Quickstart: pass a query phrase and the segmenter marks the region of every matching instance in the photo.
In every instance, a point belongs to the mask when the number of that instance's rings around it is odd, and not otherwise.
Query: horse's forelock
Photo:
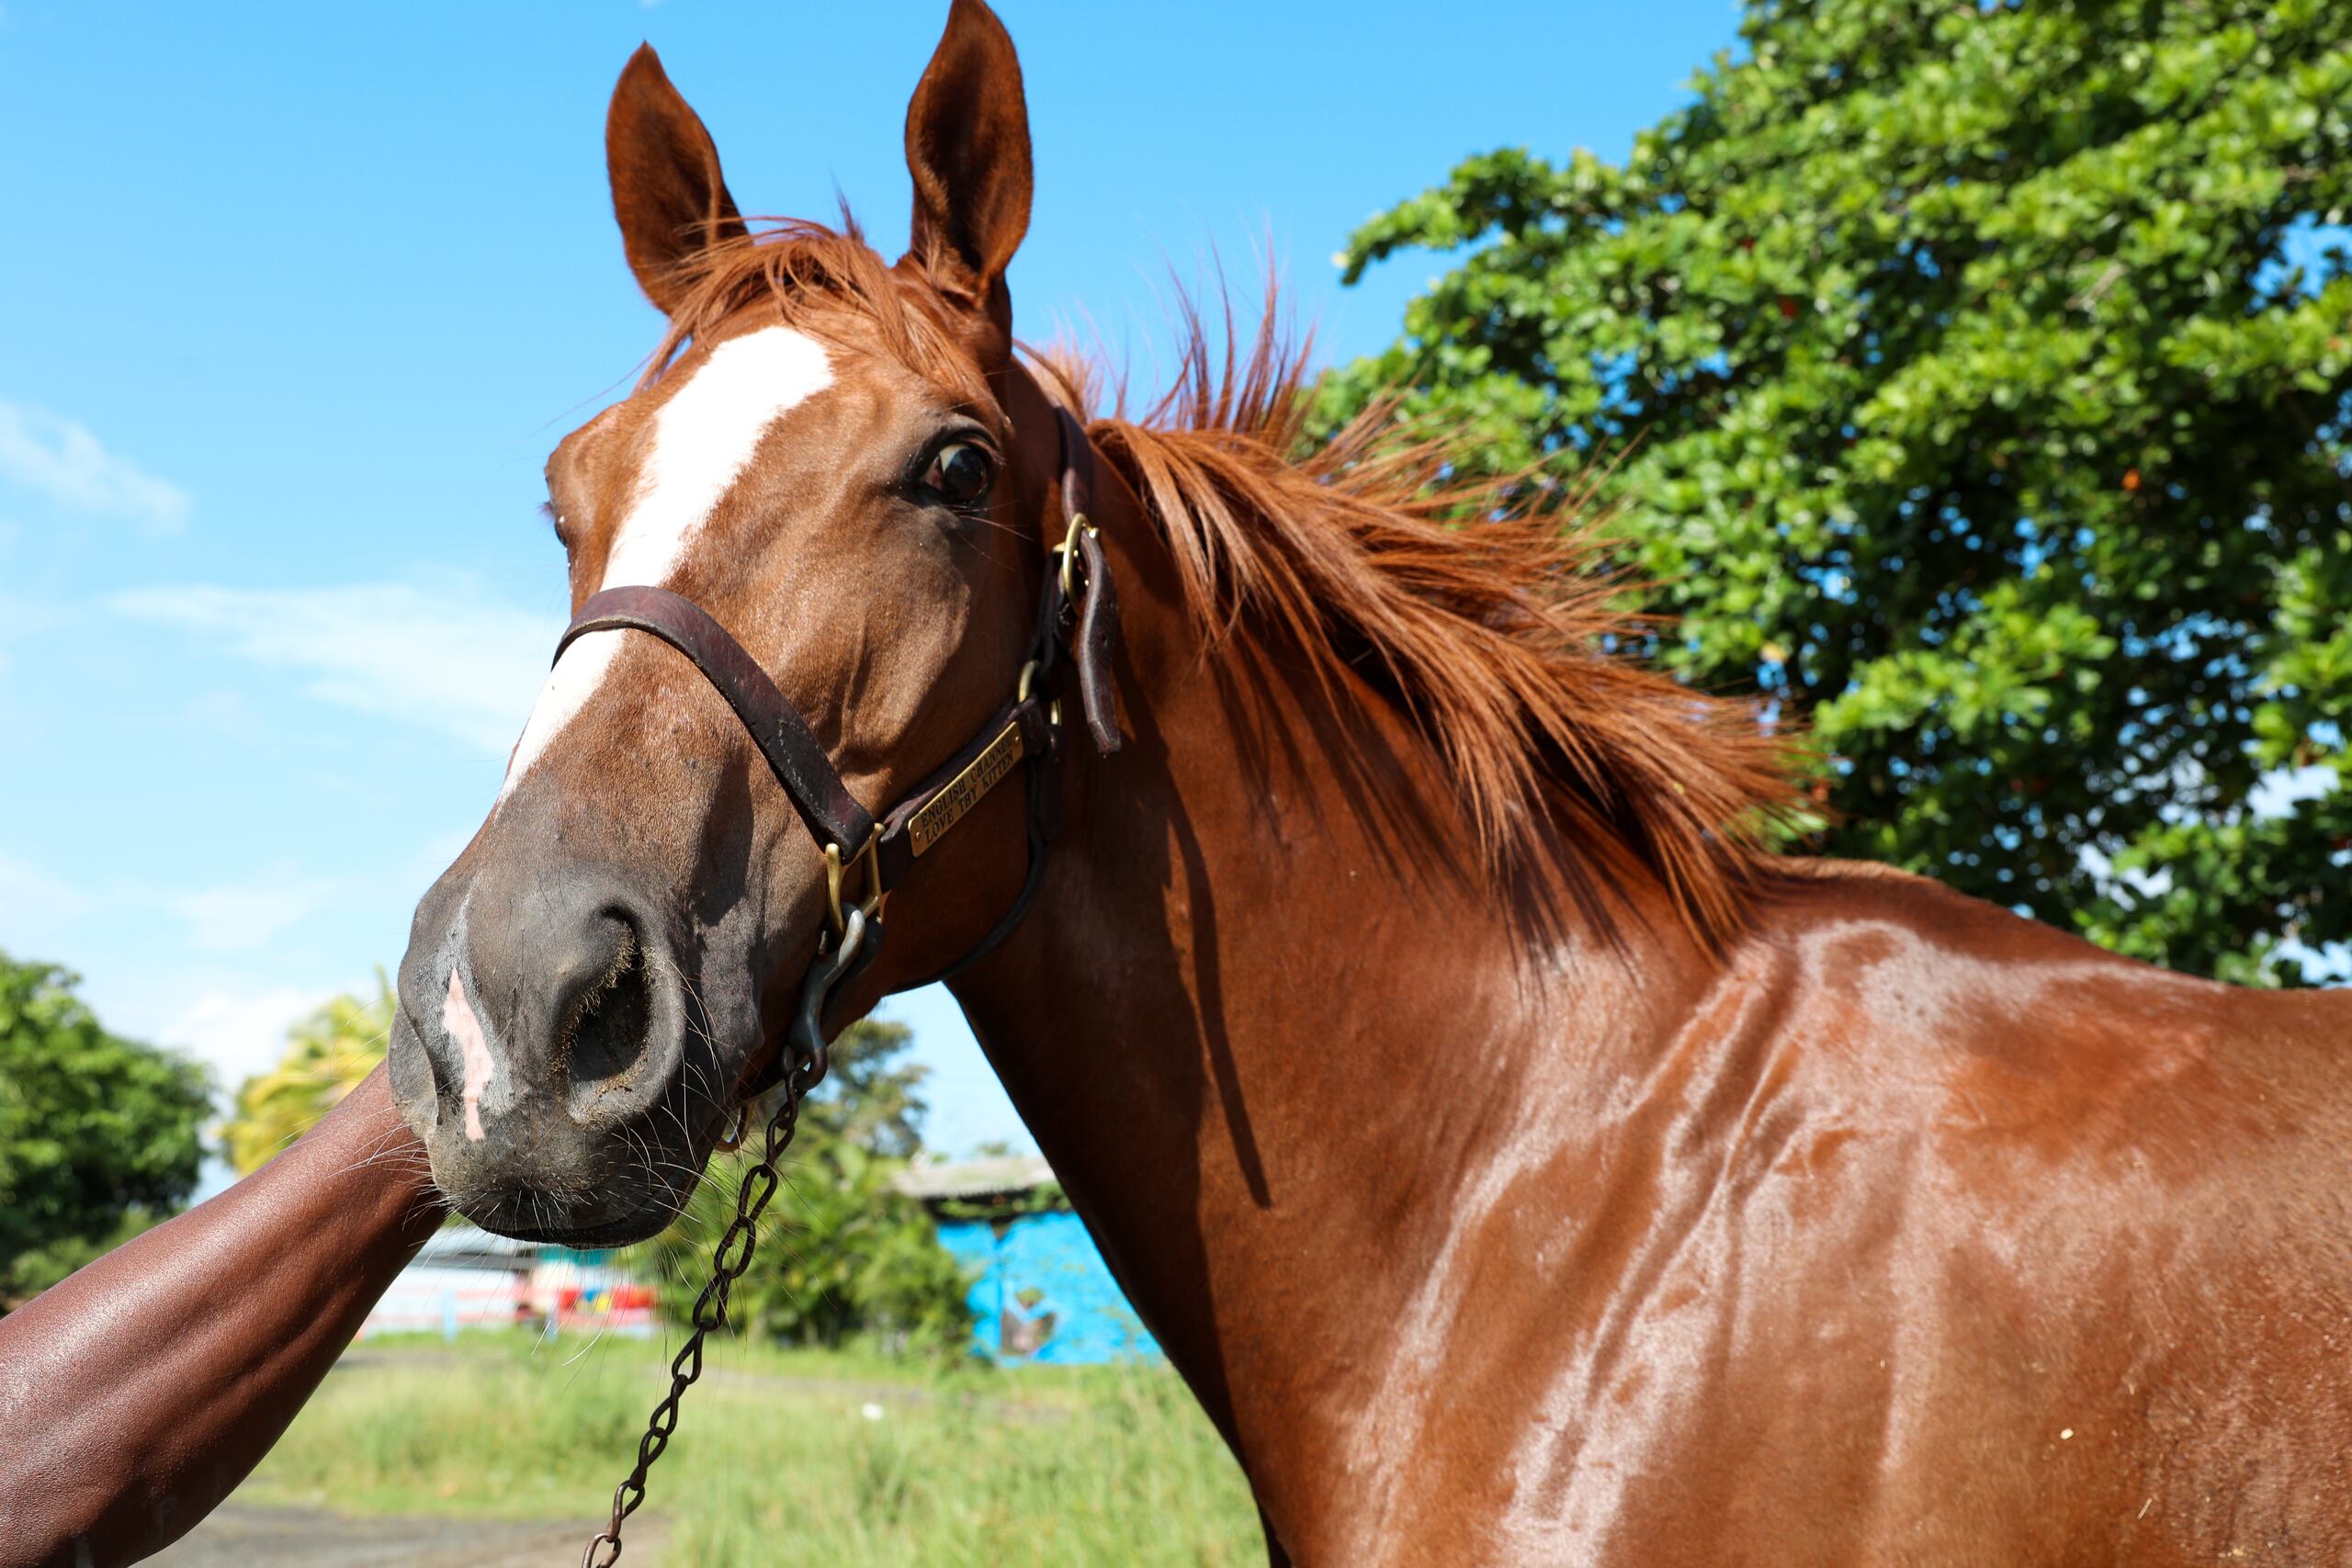
[[[891,265],[872,249],[846,209],[839,229],[803,220],[768,220],[759,231],[717,241],[697,253],[683,299],[649,362],[640,386],[659,382],[692,344],[710,340],[747,313],[773,310],[783,322],[824,342],[886,354],[960,406],[984,407],[993,402],[985,370],[972,355],[968,320],[919,269]]]

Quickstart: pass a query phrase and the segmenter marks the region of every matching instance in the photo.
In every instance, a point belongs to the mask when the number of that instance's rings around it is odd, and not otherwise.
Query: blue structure
[[[1063,1206],[1040,1206],[1035,1199],[1052,1180],[1043,1161],[1032,1158],[922,1168],[909,1172],[900,1186],[933,1207],[942,1244],[977,1277],[967,1298],[975,1318],[974,1348],[999,1364],[1096,1364],[1122,1359],[1159,1359],[1162,1352],[1120,1290],[1080,1218]]]
[[[940,1240],[963,1265],[979,1272],[967,1298],[975,1318],[974,1343],[979,1352],[999,1363],[1093,1364],[1120,1359],[1160,1357],[1159,1347],[1124,1297],[1078,1215],[1065,1210],[1024,1214],[1003,1220],[946,1220],[939,1224]]]

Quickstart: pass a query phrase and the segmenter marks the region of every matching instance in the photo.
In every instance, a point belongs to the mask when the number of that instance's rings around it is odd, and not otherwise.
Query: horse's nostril
[[[652,1020],[652,989],[642,942],[633,924],[621,917],[610,917],[620,928],[621,939],[615,963],[601,982],[582,997],[572,1021],[568,1061],[574,1083],[590,1084],[627,1073],[641,1060],[649,1041]]]

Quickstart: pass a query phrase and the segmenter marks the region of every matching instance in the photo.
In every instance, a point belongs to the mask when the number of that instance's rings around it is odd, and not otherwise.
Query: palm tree
[[[386,975],[378,969],[378,994],[372,1000],[350,994],[336,997],[289,1029],[288,1049],[274,1070],[247,1079],[237,1094],[236,1113],[221,1129],[229,1159],[241,1176],[258,1168],[310,1127],[366,1077],[383,1057],[396,1002]]]

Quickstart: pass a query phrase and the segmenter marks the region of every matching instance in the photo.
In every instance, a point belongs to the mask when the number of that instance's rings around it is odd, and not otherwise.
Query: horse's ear
[[[1002,276],[1028,227],[1033,186],[1031,145],[1020,69],[1012,41],[999,19],[982,0],[954,0],[945,30],[910,104],[905,132],[907,159],[915,192],[910,253],[944,290],[985,310],[1009,335],[1012,311]]]
[[[666,313],[673,313],[690,288],[695,261],[710,244],[746,232],[736,204],[725,186],[715,145],[702,122],[670,82],[650,45],[640,45],[621,74],[609,107],[606,129],[608,171],[614,204],[628,262],[647,296]]]

